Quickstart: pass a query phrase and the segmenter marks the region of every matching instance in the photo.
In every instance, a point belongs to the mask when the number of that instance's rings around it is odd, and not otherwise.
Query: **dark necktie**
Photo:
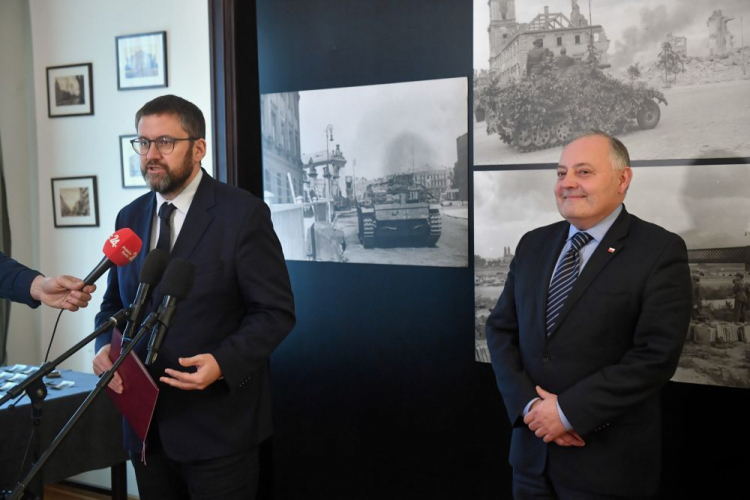
[[[160,228],[159,237],[155,248],[160,249],[168,253],[170,252],[171,232],[171,215],[176,208],[172,203],[164,202],[160,208],[158,214],[160,221]]]
[[[578,232],[573,236],[571,247],[560,262],[556,270],[549,289],[547,305],[546,330],[548,337],[554,329],[561,310],[580,272],[580,249],[588,243],[592,238],[588,233],[582,232]]]

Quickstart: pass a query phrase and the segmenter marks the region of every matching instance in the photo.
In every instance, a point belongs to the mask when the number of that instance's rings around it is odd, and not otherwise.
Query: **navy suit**
[[[15,302],[23,303],[35,308],[39,306],[40,302],[33,299],[30,295],[31,284],[35,278],[42,274],[19,263],[13,259],[0,252],[0,298],[8,299]]]
[[[152,427],[156,426],[164,451],[169,458],[182,462],[204,460],[241,453],[254,447],[272,433],[269,373],[269,356],[295,325],[293,297],[281,248],[272,226],[269,209],[264,202],[247,192],[218,182],[204,173],[170,256],[190,260],[196,267],[195,284],[188,298],[181,301],[157,360],[149,370],[161,390]],[[201,391],[183,391],[158,382],[166,367],[181,370],[177,358],[212,353],[221,368],[223,377]],[[147,252],[143,251],[136,259],[135,263],[111,270],[97,325],[133,302],[139,282],[139,273]],[[142,238],[145,249],[149,247],[155,210],[155,195],[149,192],[122,209],[116,220],[116,230],[127,226]],[[128,449],[140,454],[140,444],[126,426]],[[163,294],[158,286],[154,292],[150,308],[155,309]],[[97,349],[110,342],[111,332],[97,338]],[[140,356],[145,357],[146,338],[136,347]]]
[[[553,482],[573,489],[602,494],[629,496],[654,494],[659,485],[661,448],[659,391],[675,371],[689,323],[691,308],[691,282],[685,244],[679,236],[632,216],[624,208],[583,269],[549,338],[545,332],[547,293],[553,270],[569,232],[569,224],[565,221],[531,231],[520,240],[502,293],[487,323],[486,334],[496,380],[513,428],[509,463],[517,470],[539,476],[546,470]],[[557,395],[561,410],[586,443],[585,447],[562,447],[553,443],[545,444],[523,423],[523,408],[536,396],[535,384]]]

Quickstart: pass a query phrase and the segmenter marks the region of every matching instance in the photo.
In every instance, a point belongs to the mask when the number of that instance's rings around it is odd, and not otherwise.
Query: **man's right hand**
[[[585,445],[584,440],[573,430],[571,430],[553,440],[554,443],[560,446],[572,446],[581,447]]]
[[[109,370],[113,365],[109,356],[111,344],[107,344],[100,349],[93,360],[93,370],[94,374],[100,377],[104,372]],[[114,376],[108,385],[108,387],[117,393],[121,395],[124,389],[122,379],[116,371]]]

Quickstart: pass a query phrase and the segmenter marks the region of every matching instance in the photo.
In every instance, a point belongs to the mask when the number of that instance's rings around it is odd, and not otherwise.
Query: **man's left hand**
[[[536,390],[541,400],[534,404],[525,417],[524,421],[531,430],[546,443],[554,441],[568,432],[562,422],[559,416],[557,405],[557,396],[542,389],[537,385]]]
[[[197,370],[193,372],[184,372],[171,369],[165,369],[166,376],[160,377],[160,381],[174,387],[184,390],[203,390],[222,376],[221,369],[213,355],[209,354],[201,354],[188,358],[179,358],[180,365],[184,367],[197,367]]]

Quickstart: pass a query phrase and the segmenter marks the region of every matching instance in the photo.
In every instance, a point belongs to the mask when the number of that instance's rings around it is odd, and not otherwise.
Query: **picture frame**
[[[92,78],[93,72],[92,63],[81,63],[46,68],[47,80],[48,117],[53,118],[92,115],[94,114],[94,102]]]
[[[167,43],[166,38],[166,31],[116,36],[116,56],[118,68],[117,72],[118,82],[118,90],[131,90],[164,87],[168,87]]]
[[[271,209],[272,217],[286,260],[411,266],[467,267],[469,263],[468,134],[468,80],[464,77],[261,94],[261,119],[264,199]],[[368,128],[375,122],[393,126]],[[427,134],[424,123],[432,123]],[[389,160],[380,160],[385,153]]]
[[[97,182],[96,176],[82,176],[78,177],[51,178],[54,224],[55,228],[74,227],[99,227],[99,220]]]
[[[141,188],[146,188],[147,186],[140,169],[140,156],[132,148],[130,141],[138,137],[137,135],[119,135],[121,167],[122,187],[126,189]]]
[[[485,167],[556,164],[567,141],[584,130],[594,128],[614,135],[628,146],[631,161],[644,162],[699,159],[706,162],[750,158],[750,142],[735,140],[749,122],[747,107],[735,105],[747,99],[746,62],[748,47],[742,48],[729,32],[715,33],[706,26],[724,26],[731,20],[750,16],[750,2],[739,2],[730,12],[716,0],[695,0],[689,10],[681,10],[668,0],[656,0],[646,14],[635,8],[619,9],[600,4],[590,13],[584,2],[560,0],[517,2],[511,19],[504,20],[496,2],[473,0],[473,165]],[[652,24],[643,21],[656,19],[656,11],[663,17]],[[533,27],[548,24],[549,29],[539,30]],[[703,124],[712,123],[707,134]]]

